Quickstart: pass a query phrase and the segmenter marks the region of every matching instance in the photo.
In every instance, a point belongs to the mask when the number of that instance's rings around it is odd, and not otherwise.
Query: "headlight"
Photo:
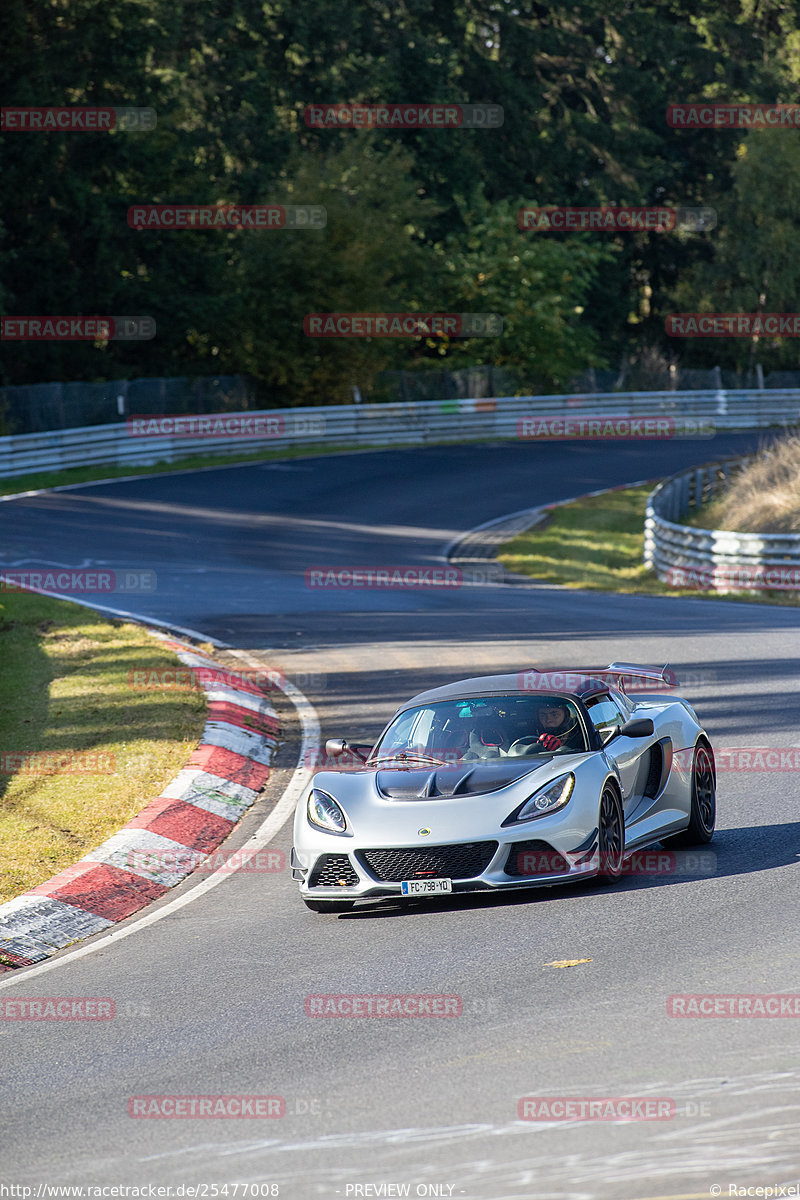
[[[342,834],[346,833],[346,819],[342,810],[335,800],[328,794],[316,788],[312,788],[308,798],[307,807],[307,814],[310,824],[329,833]]]
[[[564,807],[568,802],[574,789],[575,779],[574,775],[570,773],[559,777],[535,793],[525,802],[521,808],[510,815],[503,824],[505,825],[522,821],[531,820],[541,816],[548,815]]]

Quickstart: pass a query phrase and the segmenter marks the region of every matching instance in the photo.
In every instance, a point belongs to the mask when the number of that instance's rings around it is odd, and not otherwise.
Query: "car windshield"
[[[396,762],[401,765],[443,765],[494,760],[498,758],[584,752],[588,747],[582,718],[573,700],[553,694],[538,694],[534,696],[485,696],[432,703],[403,711],[394,719],[372,752],[370,762]]]

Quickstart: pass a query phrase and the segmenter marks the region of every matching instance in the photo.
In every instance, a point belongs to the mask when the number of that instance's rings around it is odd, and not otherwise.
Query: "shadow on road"
[[[709,846],[663,854],[656,853],[649,856],[657,862],[659,858],[674,865],[651,874],[639,873],[624,876],[618,884],[598,886],[593,880],[496,892],[456,893],[447,898],[400,901],[386,899],[364,902],[350,912],[339,914],[340,920],[361,920],[378,918],[419,916],[491,907],[566,902],[595,894],[614,893],[689,884],[696,886],[723,878],[745,875],[791,866],[800,867],[800,821],[775,825],[733,828],[719,831]]]

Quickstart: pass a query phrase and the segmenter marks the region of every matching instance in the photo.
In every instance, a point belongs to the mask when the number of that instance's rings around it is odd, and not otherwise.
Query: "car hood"
[[[349,835],[331,836],[312,829],[306,820],[306,789],[298,804],[295,817],[295,845],[302,848],[307,838],[329,844],[330,853],[347,852],[355,845],[386,846],[420,845],[427,836],[439,843],[497,836],[510,813],[540,788],[567,772],[597,774],[598,778],[587,787],[593,798],[608,767],[598,752],[583,752],[572,755],[508,758],[478,764],[372,767],[338,772],[326,770],[315,773],[309,784],[331,795],[341,806],[348,820]],[[575,843],[580,841],[585,818],[576,816]]]
[[[452,765],[434,768],[379,768],[375,774],[375,787],[383,798],[400,801],[417,800],[434,800],[463,795],[475,796],[488,794],[505,787],[551,762],[551,756],[534,761],[519,759]]]

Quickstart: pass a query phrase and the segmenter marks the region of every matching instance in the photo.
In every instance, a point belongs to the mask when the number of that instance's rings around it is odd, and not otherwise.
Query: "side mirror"
[[[636,718],[625,723],[616,730],[612,737],[623,736],[634,738],[641,738],[652,736],[654,732],[654,724],[652,718]]]
[[[348,752],[353,754],[365,763],[372,747],[348,743],[345,739],[339,738],[326,739],[325,748],[326,756],[334,758],[338,757]],[[362,752],[367,750],[367,755]]]

